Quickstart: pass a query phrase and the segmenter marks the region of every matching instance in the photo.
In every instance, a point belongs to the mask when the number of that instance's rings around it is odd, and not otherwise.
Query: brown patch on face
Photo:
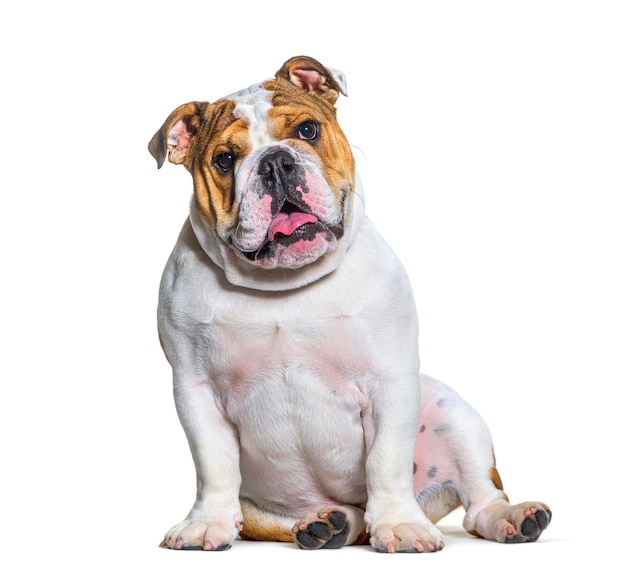
[[[220,166],[220,157],[232,156],[234,161],[244,158],[251,150],[247,129],[247,121],[233,117],[233,111],[236,105],[235,101],[223,100],[207,106],[195,141],[185,164],[192,175],[194,184],[194,196],[201,215],[208,224],[224,231],[235,224],[237,212],[234,202],[235,198],[234,187],[234,170]]]
[[[278,141],[284,140],[296,150],[306,150],[315,154],[324,163],[322,171],[326,181],[337,197],[342,190],[352,191],[355,184],[355,162],[348,142],[336,119],[336,109],[331,103],[315,95],[307,94],[283,79],[266,81],[263,85],[264,89],[272,92],[272,107],[269,113],[272,135]],[[314,141],[306,142],[298,138],[297,126],[308,121],[314,121],[320,125],[319,137]]]
[[[214,103],[202,102],[194,102],[183,105],[173,111],[164,124],[149,143],[149,149],[160,167],[167,155],[171,163],[182,164],[191,173],[194,185],[194,193],[201,215],[210,226],[230,226],[235,222],[236,212],[233,207],[234,199],[234,170],[220,165],[220,155],[231,154],[233,162],[246,156],[251,150],[247,132],[247,122],[242,119],[237,119],[232,115],[237,103],[231,100],[220,100]]]

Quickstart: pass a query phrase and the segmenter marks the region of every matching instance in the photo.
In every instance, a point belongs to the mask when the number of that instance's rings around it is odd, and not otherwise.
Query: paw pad
[[[552,517],[552,512],[548,509],[537,509],[536,512],[529,513],[523,520],[521,524],[519,533],[505,539],[505,543],[516,543],[533,542],[537,540],[541,534],[548,526]]]
[[[296,544],[303,549],[313,550],[322,548],[329,549],[334,549],[342,547],[345,544],[350,528],[346,515],[342,511],[334,510],[329,513],[325,513],[323,516],[316,516],[309,519],[311,520],[304,519],[294,527],[294,536]]]

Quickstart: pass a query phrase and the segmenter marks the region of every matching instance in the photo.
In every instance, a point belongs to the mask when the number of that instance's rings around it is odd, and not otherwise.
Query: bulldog
[[[335,104],[340,94],[346,95],[345,75],[306,56],[289,59],[273,78],[213,102],[189,102],[173,111],[148,145],[160,169],[165,159],[185,166],[194,180],[190,212],[163,273],[158,308],[158,328],[162,346],[172,369],[175,404],[191,450],[197,474],[197,498],[186,518],[167,532],[161,546],[173,549],[226,550],[239,538],[291,542],[306,550],[368,543],[378,552],[436,552],[445,546],[436,522],[459,506],[465,509],[463,526],[470,534],[503,543],[534,542],[551,521],[551,510],[542,502],[509,503],[496,468],[489,429],[478,413],[447,385],[420,374],[417,318],[410,282],[401,264],[364,213],[363,194],[349,143],[337,122]]]

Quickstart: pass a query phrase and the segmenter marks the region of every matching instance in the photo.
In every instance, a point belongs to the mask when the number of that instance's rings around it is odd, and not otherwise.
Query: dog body
[[[464,525],[468,531],[491,540],[515,542],[536,540],[552,516],[545,503],[509,504],[497,475],[489,432],[481,417],[450,388],[419,373],[418,324],[410,284],[401,264],[364,214],[362,193],[350,147],[336,120],[334,104],[340,92],[346,94],[344,75],[304,56],[287,61],[274,78],[213,103],[187,103],[174,111],[149,144],[160,167],[166,157],[190,170],[195,184],[191,210],[162,277],[158,315],[160,339],[173,371],[174,393],[179,417],[187,435],[197,471],[197,499],[187,518],[167,533],[162,545],[177,549],[225,550],[238,538],[292,541],[304,549],[331,548],[369,541],[377,551],[435,551],[443,547],[443,537],[433,523],[461,504],[467,510]]]

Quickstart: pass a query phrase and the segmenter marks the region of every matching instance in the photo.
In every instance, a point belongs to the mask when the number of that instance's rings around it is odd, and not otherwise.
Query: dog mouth
[[[251,251],[238,250],[250,261],[257,262],[272,258],[280,248],[285,249],[296,243],[301,242],[313,241],[319,236],[329,241],[337,240],[343,236],[343,226],[341,222],[335,225],[330,226],[320,220],[316,215],[302,210],[293,204],[286,202],[270,223],[265,240],[258,249]]]

